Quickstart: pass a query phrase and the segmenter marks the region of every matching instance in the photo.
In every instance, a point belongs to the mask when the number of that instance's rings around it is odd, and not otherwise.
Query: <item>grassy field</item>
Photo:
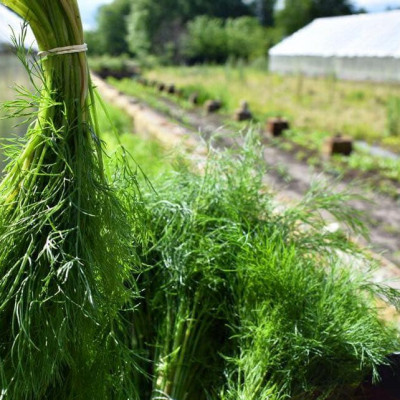
[[[133,122],[130,117],[118,108],[108,103],[104,103],[104,107],[100,108],[99,117],[99,123],[103,128],[102,139],[104,143],[106,152],[109,160],[113,160],[116,153],[120,153],[122,147],[127,154],[131,169],[139,171],[138,175],[139,179],[145,178],[156,179],[160,173],[169,171],[171,167],[173,156],[157,142],[149,139],[144,139],[134,133]],[[115,167],[111,162],[110,168],[111,170]]]
[[[362,83],[356,83],[294,77],[282,78],[251,69],[212,67],[174,68],[170,67],[149,72],[146,77],[169,84],[173,83],[185,93],[182,97],[173,96],[161,93],[156,88],[143,86],[138,81],[127,79],[120,81],[114,79],[110,82],[120,90],[141,99],[154,108],[173,118],[169,105],[162,101],[163,96],[178,104],[185,111],[194,107],[187,100],[189,92],[198,92],[200,102],[210,99],[221,99],[224,105],[221,114],[221,121],[233,131],[240,131],[244,125],[233,120],[232,116],[241,99],[247,99],[258,123],[263,125],[267,118],[274,115],[282,115],[288,117],[292,123],[291,130],[286,133],[284,137],[269,143],[292,153],[296,158],[336,176],[343,176],[351,180],[361,178],[367,186],[396,198],[400,192],[400,158],[393,159],[377,154],[373,154],[361,144],[355,143],[355,150],[350,157],[336,156],[328,160],[321,153],[325,140],[336,133],[351,134],[356,139],[368,142],[379,147],[385,147],[395,153],[400,147],[400,136],[388,132],[389,114],[395,127],[400,120],[396,113],[395,87]],[[296,91],[303,93],[310,93],[312,84],[315,103],[310,105],[306,95],[297,95]],[[334,130],[333,117],[342,128]],[[324,96],[332,97],[332,107],[329,106]],[[181,123],[187,123],[184,111],[181,116]],[[274,96],[266,97],[267,91],[275,93]],[[350,119],[351,114],[357,115],[357,118]],[[381,125],[380,137],[378,129]]]
[[[175,84],[179,87],[188,88],[202,93],[205,91],[209,97],[219,99],[223,102],[225,112],[232,113],[236,110],[242,100],[248,101],[255,116],[259,121],[264,121],[267,117],[279,115],[289,118],[294,128],[306,131],[321,131],[333,134],[340,132],[362,140],[381,145],[400,152],[400,131],[389,133],[389,114],[393,126],[400,118],[400,113],[396,107],[396,97],[400,95],[400,87],[396,85],[337,81],[334,77],[328,78],[308,78],[300,76],[281,76],[269,74],[263,70],[228,66],[199,66],[197,67],[171,67],[155,69],[145,74],[148,78]]]

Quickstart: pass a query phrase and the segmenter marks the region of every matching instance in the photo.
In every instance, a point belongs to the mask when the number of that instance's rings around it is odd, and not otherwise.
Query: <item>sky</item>
[[[365,8],[369,11],[372,12],[379,11],[383,11],[388,7],[400,7],[400,0],[369,0],[358,0],[354,2],[354,3],[359,6]]]
[[[112,0],[78,0],[81,10],[84,25],[85,29],[89,29],[94,28],[95,24],[95,18],[97,9],[100,5],[105,4],[112,2]],[[375,12],[384,11],[388,7],[400,7],[400,0],[353,0],[353,3],[358,6],[366,9],[371,12]]]
[[[99,6],[105,4],[112,2],[112,0],[78,0],[79,5],[80,7],[84,28],[87,29],[94,28],[95,24],[95,20],[96,12]]]

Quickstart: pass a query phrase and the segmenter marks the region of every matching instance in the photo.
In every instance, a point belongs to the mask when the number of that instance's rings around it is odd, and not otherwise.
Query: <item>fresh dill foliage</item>
[[[132,270],[136,263],[133,233],[140,207],[135,186],[130,187],[129,196],[123,196],[104,169],[100,129],[97,123],[95,101],[85,53],[50,55],[39,61],[25,56],[20,45],[17,52],[30,75],[34,91],[32,96],[20,87],[18,99],[8,106],[15,116],[33,117],[25,138],[18,151],[13,152],[0,187],[0,382],[2,398],[15,400],[32,399],[136,399],[136,389],[132,384],[131,373],[136,368],[135,353],[126,344],[130,325],[123,315],[134,306],[137,295],[132,277]],[[40,50],[83,44],[83,32],[76,0],[3,0],[4,4],[22,16],[30,25],[36,37]]]
[[[143,355],[142,367],[146,374],[137,375],[137,384],[144,398],[159,399],[228,400],[332,399],[350,395],[368,374],[376,374],[376,366],[386,362],[385,356],[399,348],[398,334],[379,319],[375,296],[389,291],[370,282],[368,272],[375,265],[350,241],[345,231],[333,232],[324,229],[326,222],[322,215],[328,211],[349,228],[365,234],[357,215],[344,202],[350,198],[348,193],[335,194],[321,184],[313,186],[307,196],[297,204],[284,209],[264,187],[263,178],[265,171],[260,144],[249,134],[243,149],[222,153],[212,150],[207,162],[199,172],[185,163],[179,163],[175,171],[164,174],[153,182],[157,192],[147,191],[144,195],[152,237],[152,245],[143,249],[142,261],[148,269],[137,277],[143,298],[134,317],[134,342],[138,353]],[[392,300],[398,303],[399,293],[392,291]]]

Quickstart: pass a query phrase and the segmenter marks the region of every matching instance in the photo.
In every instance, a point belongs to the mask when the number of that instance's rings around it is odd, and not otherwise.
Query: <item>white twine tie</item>
[[[63,47],[55,48],[50,50],[44,51],[39,52],[38,55],[40,57],[44,57],[52,55],[60,55],[78,53],[82,52],[86,52],[88,49],[88,47],[86,43],[85,43],[81,45],[75,45]]]

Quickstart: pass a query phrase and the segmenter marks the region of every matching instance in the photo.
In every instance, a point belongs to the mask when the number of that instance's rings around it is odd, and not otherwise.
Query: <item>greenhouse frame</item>
[[[366,80],[381,82],[400,82],[400,10],[378,13],[325,18],[319,18],[270,49],[269,56],[269,67],[271,72],[286,74],[302,74],[312,76],[333,76],[341,79],[361,81]]]

